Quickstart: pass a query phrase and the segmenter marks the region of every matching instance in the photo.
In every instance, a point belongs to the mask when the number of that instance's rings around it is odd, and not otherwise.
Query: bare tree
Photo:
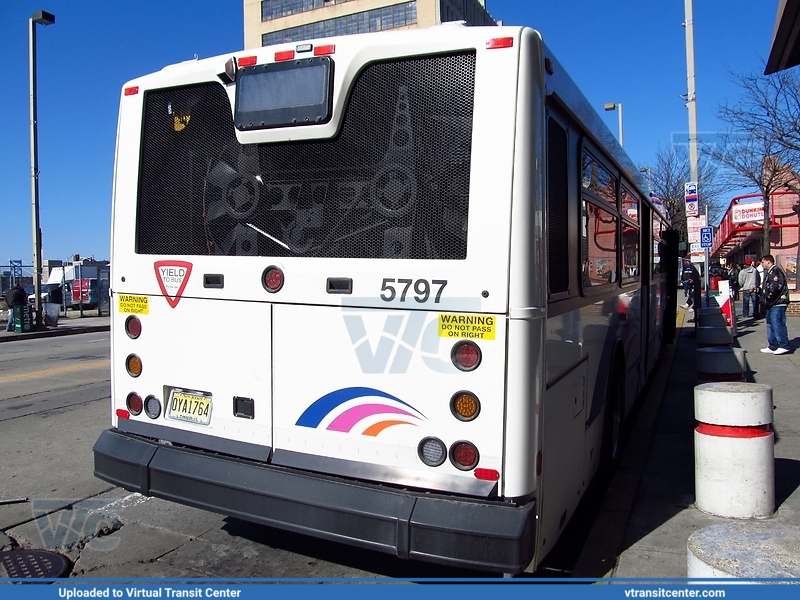
[[[781,72],[768,77],[758,74],[734,76],[734,80],[742,90],[742,95],[733,103],[726,103],[716,112],[719,118],[730,125],[730,130],[721,136],[723,142],[720,147],[712,149],[711,154],[724,168],[725,178],[729,184],[749,188],[757,188],[762,195],[764,214],[761,254],[770,254],[769,238],[771,217],[769,200],[773,192],[786,189],[795,179],[793,166],[797,164],[800,153],[800,93],[796,76],[790,72]]]
[[[773,192],[786,189],[788,184],[794,180],[793,170],[789,165],[792,152],[768,133],[763,131],[756,134],[731,132],[722,135],[723,143],[721,147],[712,151],[716,159],[726,167],[726,180],[732,185],[748,188],[757,188],[762,196],[764,213],[761,255],[770,254],[769,236],[771,228],[770,199]]]
[[[652,193],[660,199],[671,217],[673,228],[677,230],[684,241],[688,241],[688,233],[685,206],[685,183],[690,182],[690,161],[686,147],[673,145],[667,148],[659,147],[656,153],[654,163],[650,169]],[[724,195],[730,190],[730,186],[720,178],[717,165],[702,153],[698,166],[698,179],[699,203],[701,214],[708,206],[710,222],[718,220],[726,207],[724,203]]]

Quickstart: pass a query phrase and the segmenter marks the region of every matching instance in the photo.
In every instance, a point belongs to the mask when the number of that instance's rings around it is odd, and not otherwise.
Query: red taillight
[[[135,416],[140,414],[143,409],[143,401],[140,395],[132,391],[128,396],[126,400],[126,405],[131,414]]]
[[[460,441],[453,444],[450,450],[450,459],[454,466],[460,470],[470,470],[476,466],[478,462],[478,450],[472,443],[464,441]]]
[[[274,58],[276,62],[284,61],[293,59],[295,55],[295,50],[287,50],[285,51],[280,51],[275,53]]]
[[[116,415],[118,418],[125,419],[129,419],[130,415],[128,411],[124,409],[116,409]]]
[[[132,339],[136,339],[140,336],[142,329],[141,323],[138,317],[131,315],[126,319],[125,326],[125,330],[127,335]]]
[[[133,86],[124,89],[124,96],[129,96],[138,94],[139,90],[139,86]]]
[[[280,290],[284,283],[284,274],[280,268],[273,266],[266,269],[262,277],[262,282],[265,289],[270,293],[274,293]]]
[[[459,370],[466,371],[471,371],[477,368],[481,361],[481,352],[479,348],[474,342],[468,341],[463,341],[456,344],[451,351],[451,359],[453,363]]]
[[[246,57],[242,57],[236,60],[239,67],[245,67],[252,66],[256,65],[257,60],[257,56],[250,56]]]
[[[331,44],[329,45],[323,45],[315,47],[313,53],[315,56],[319,56],[330,55],[335,53],[335,45]]]
[[[507,48],[513,46],[513,37],[503,37],[501,38],[495,38],[487,40],[486,44],[486,48],[489,49]]]
[[[493,469],[477,468],[474,471],[474,477],[480,480],[493,481],[499,481],[499,472]]]

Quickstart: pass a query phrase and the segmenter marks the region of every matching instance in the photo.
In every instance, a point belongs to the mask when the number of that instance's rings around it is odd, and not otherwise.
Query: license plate
[[[167,416],[172,419],[186,421],[203,425],[208,425],[210,421],[212,402],[212,396],[201,392],[173,389],[170,394],[169,399],[169,406]]]

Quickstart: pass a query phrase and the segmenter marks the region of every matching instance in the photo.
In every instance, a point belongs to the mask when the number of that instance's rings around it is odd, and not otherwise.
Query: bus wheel
[[[603,488],[610,482],[621,456],[623,434],[625,389],[624,378],[624,372],[618,360],[615,366],[608,384],[606,395],[601,454],[599,469],[599,482]]]

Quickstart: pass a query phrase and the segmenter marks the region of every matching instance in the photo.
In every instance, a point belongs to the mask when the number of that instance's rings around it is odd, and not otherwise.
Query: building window
[[[294,14],[318,9],[326,6],[352,1],[350,0],[263,0],[261,4],[262,22]]]
[[[262,47],[282,43],[309,39],[379,31],[417,24],[417,11],[416,0],[387,7],[380,8],[316,22],[311,24],[262,34]],[[262,4],[262,19],[265,12],[265,6],[270,0],[265,0]],[[329,0],[324,4],[337,3],[350,0]],[[287,0],[271,0],[272,3],[281,3],[287,4]],[[293,0],[304,6],[309,0]],[[274,13],[274,4],[270,8],[270,14]],[[319,0],[313,0],[315,6]]]

